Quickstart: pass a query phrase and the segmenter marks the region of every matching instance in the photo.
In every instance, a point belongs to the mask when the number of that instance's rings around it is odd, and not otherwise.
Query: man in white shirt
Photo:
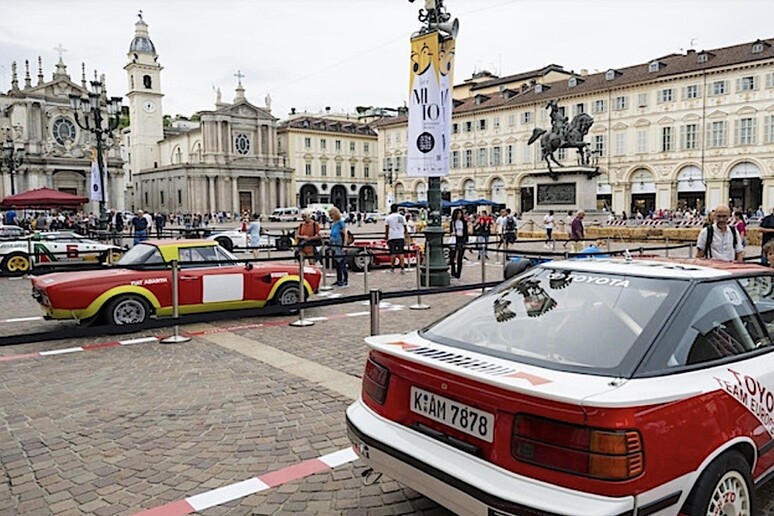
[[[392,204],[390,208],[392,213],[385,218],[385,239],[387,240],[390,252],[390,272],[394,271],[395,256],[397,255],[401,270],[401,274],[405,273],[404,265],[405,259],[404,251],[405,243],[408,238],[408,233],[407,224],[404,216],[398,212],[398,208],[397,204]]]
[[[743,262],[744,248],[741,237],[736,229],[728,225],[730,214],[730,208],[726,205],[719,205],[715,210],[713,224],[702,229],[697,240],[697,257],[702,258],[710,258],[729,262],[736,261]]]

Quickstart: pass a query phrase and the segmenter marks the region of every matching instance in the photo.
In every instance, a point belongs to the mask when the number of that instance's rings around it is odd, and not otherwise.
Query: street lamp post
[[[24,158],[25,152],[24,147],[16,148],[11,135],[12,129],[10,128],[6,128],[6,133],[2,148],[2,160],[0,161],[0,165],[8,170],[10,178],[11,191],[11,195],[15,195],[15,180],[14,176],[15,172],[21,165]],[[14,129],[20,129],[18,126]]]
[[[112,131],[118,127],[122,106],[122,97],[112,97],[108,100],[105,95],[105,105],[108,117],[103,116],[103,107],[101,103],[104,92],[102,83],[96,80],[91,82],[91,91],[87,98],[74,94],[70,94],[70,106],[74,113],[76,121],[79,127],[94,134],[96,140],[97,156],[101,195],[99,201],[100,216],[99,221],[99,231],[106,231],[108,223],[108,217],[105,202],[106,191],[105,186],[105,175],[103,155],[103,147],[106,137],[112,137]],[[79,114],[79,110],[82,114],[83,120]]]
[[[393,192],[393,185],[395,180],[397,176],[397,169],[393,169],[393,165],[390,163],[383,168],[384,183],[386,192],[384,197],[385,201],[385,211],[389,212],[389,208],[388,204],[390,203],[389,193]],[[393,203],[396,201],[393,197],[392,202]],[[389,185],[389,189],[387,189],[387,185]]]

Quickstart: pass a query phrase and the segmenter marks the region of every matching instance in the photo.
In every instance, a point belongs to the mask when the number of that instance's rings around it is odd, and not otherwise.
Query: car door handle
[[[195,276],[180,276],[179,280],[180,279],[182,281],[194,281],[199,279],[199,277]]]

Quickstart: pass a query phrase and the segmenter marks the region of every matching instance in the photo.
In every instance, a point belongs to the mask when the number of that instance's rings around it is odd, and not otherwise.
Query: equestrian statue
[[[563,167],[557,160],[554,154],[560,148],[575,148],[578,153],[578,161],[580,166],[587,167],[592,166],[592,153],[589,148],[589,144],[583,141],[583,139],[595,121],[590,115],[583,113],[576,115],[570,123],[563,114],[556,100],[550,100],[545,109],[550,109],[551,127],[549,131],[539,128],[535,128],[528,142],[529,145],[540,139],[542,154],[541,159],[546,161],[549,173],[556,180],[556,174],[552,168],[551,161],[558,166]]]

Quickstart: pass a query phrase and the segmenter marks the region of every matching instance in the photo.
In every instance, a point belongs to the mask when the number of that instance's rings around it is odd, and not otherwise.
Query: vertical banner
[[[411,39],[411,56],[407,172],[407,176],[420,177],[436,177],[447,176],[449,172],[449,147],[452,101],[451,94],[454,51],[454,38],[443,38],[439,32],[433,31]]]
[[[102,201],[102,193],[99,168],[96,160],[92,161],[91,168],[90,195],[90,199],[96,201]]]

